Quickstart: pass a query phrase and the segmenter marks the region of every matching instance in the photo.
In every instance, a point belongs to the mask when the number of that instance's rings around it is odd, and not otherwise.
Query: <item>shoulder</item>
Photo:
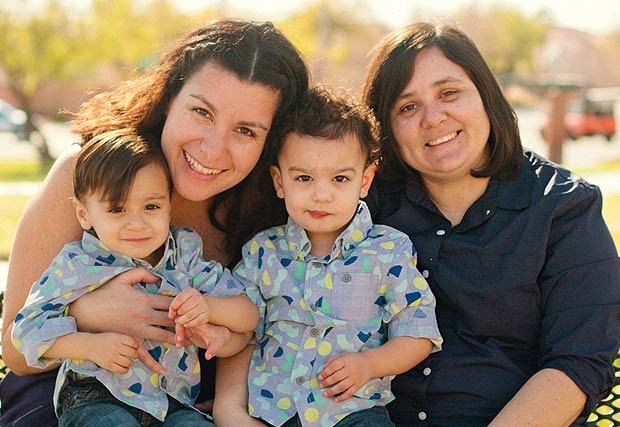
[[[404,233],[390,226],[374,224],[369,230],[363,242],[357,246],[364,247],[371,246],[381,252],[391,252],[396,249],[403,249],[407,248],[409,251],[409,255],[411,255],[409,248],[411,248],[412,243],[409,237]]]
[[[248,253],[253,254],[261,247],[271,249],[279,248],[282,243],[286,241],[286,232],[285,225],[280,225],[263,230],[254,235],[244,246],[243,249],[244,254]]]
[[[531,203],[550,203],[555,204],[559,207],[569,207],[574,204],[579,204],[590,201],[593,202],[601,198],[601,194],[598,187],[588,182],[578,175],[532,152],[526,152],[520,179],[525,176],[530,183],[531,193]]]

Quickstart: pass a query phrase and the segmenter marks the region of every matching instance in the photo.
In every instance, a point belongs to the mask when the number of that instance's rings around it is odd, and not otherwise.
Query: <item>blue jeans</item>
[[[384,406],[375,406],[375,407],[355,412],[347,416],[335,425],[335,427],[396,427],[389,418],[387,411]],[[288,420],[282,427],[302,427],[301,421],[299,419],[298,415]]]
[[[63,387],[60,395],[58,407],[59,427],[83,426],[96,427],[143,427],[158,426],[173,427],[177,426],[198,427],[213,427],[213,423],[198,412],[169,397],[169,410],[163,423],[158,420],[151,415],[137,408],[125,404],[114,397],[103,384],[93,378],[74,381]]]

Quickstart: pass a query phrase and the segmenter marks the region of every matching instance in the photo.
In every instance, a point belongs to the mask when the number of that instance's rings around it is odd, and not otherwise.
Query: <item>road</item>
[[[579,169],[588,168],[609,161],[620,160],[620,135],[617,134],[611,142],[607,142],[603,137],[590,137],[582,138],[576,141],[567,141],[563,148],[563,165],[570,169]],[[545,143],[540,136],[539,129],[545,118],[544,112],[539,109],[518,109],[517,114],[519,118],[521,135],[524,146],[528,147],[546,157],[547,150]],[[12,134],[0,133],[0,158],[27,159],[36,158],[36,150],[26,142],[17,141]],[[67,124],[46,123],[42,128],[50,142],[52,154],[57,155],[76,139],[70,132]],[[620,194],[620,177],[617,172],[609,173],[592,173],[582,172],[584,178],[600,187],[604,194]],[[37,189],[39,184],[35,183],[19,183],[21,184],[0,185],[0,195],[15,194],[30,195]],[[7,263],[0,260],[0,290],[4,290],[6,283]]]

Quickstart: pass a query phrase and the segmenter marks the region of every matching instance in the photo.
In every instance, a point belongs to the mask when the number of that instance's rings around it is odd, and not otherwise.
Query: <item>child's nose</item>
[[[130,228],[134,229],[138,229],[144,227],[145,224],[143,216],[141,213],[134,213],[128,218],[129,220],[127,226]]]
[[[316,202],[317,201],[323,202],[330,201],[331,201],[332,197],[332,192],[328,184],[318,183],[315,186],[313,195]]]

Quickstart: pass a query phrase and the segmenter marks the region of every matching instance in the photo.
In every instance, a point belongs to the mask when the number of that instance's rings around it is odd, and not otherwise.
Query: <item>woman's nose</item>
[[[209,133],[203,136],[200,145],[200,150],[205,154],[207,159],[215,159],[219,157],[223,152],[225,148],[226,144],[226,138],[223,132],[219,131],[215,126],[214,128],[210,129]]]
[[[435,127],[439,125],[444,122],[447,118],[446,112],[444,111],[444,107],[439,103],[429,103],[424,107],[423,112],[422,125],[425,127]]]

